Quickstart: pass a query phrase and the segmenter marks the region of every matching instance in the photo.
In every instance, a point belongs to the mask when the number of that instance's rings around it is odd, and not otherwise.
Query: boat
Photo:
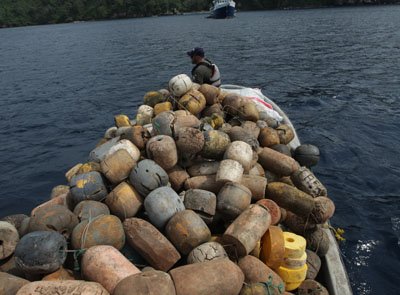
[[[349,279],[339,247],[332,229],[327,228],[322,229],[328,234],[330,247],[327,253],[324,257],[321,257],[321,269],[319,273],[319,280],[327,289],[330,295],[351,295],[353,294]],[[250,97],[257,97],[270,104],[273,108],[283,119],[282,123],[289,125],[293,129],[295,137],[289,144],[290,149],[295,149],[301,144],[300,140],[292,123],[283,110],[272,100],[263,94],[260,89],[226,84],[228,85],[221,85],[221,89],[228,92],[236,93],[243,96]]]
[[[230,0],[214,0],[211,7],[210,12],[211,12],[208,18],[221,19],[232,18],[235,16],[236,10],[236,4],[234,1]]]

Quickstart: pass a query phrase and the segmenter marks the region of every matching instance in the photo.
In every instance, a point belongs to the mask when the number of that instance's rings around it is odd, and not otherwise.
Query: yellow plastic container
[[[297,259],[301,259],[305,252],[306,246],[306,241],[303,237],[290,232],[284,232],[283,235],[284,235],[285,255],[286,258]]]

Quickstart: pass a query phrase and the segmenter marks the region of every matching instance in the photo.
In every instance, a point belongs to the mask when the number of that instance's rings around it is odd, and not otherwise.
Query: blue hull
[[[234,7],[227,5],[229,6],[222,7],[217,9],[212,12],[211,17],[212,18],[219,19],[232,18],[236,15],[235,14],[236,11]]]

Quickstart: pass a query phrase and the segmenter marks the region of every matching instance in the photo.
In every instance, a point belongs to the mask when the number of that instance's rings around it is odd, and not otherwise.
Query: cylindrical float
[[[142,207],[143,203],[143,199],[139,194],[132,186],[125,182],[122,182],[112,190],[108,196],[106,197],[105,202],[110,209],[111,213],[119,217],[122,221],[126,218],[135,216]]]
[[[218,96],[220,92],[220,90],[218,87],[211,85],[207,84],[203,84],[199,87],[198,91],[200,91],[204,96],[206,100],[207,105],[212,105],[218,103]]]
[[[19,290],[25,285],[30,283],[29,281],[13,275],[7,273],[1,272],[0,273],[0,294],[5,295],[13,295],[17,294],[18,290]]]
[[[180,99],[178,103],[179,109],[187,110],[188,111],[193,115],[197,115],[205,108],[206,104],[206,100],[203,94],[200,92],[196,90],[192,89],[183,95]]]
[[[270,147],[274,145],[280,144],[279,136],[277,131],[274,129],[269,127],[265,127],[260,130],[260,135],[259,133],[258,139],[260,143],[260,146],[265,147]]]
[[[200,189],[205,190],[218,194],[221,188],[224,184],[224,183],[216,181],[216,176],[214,173],[213,175],[197,176],[189,178],[185,181],[185,189]]]
[[[83,276],[88,279],[99,283],[109,292],[112,294],[116,285],[126,277],[139,273],[141,272],[116,249],[111,246],[103,246],[95,246],[88,249],[83,256],[81,264]]]
[[[209,159],[221,159],[230,143],[231,142],[229,137],[226,133],[216,130],[212,130],[204,132],[204,137],[205,141],[204,146],[201,152],[202,156]]]
[[[109,245],[121,250],[125,243],[125,235],[122,224],[119,218],[113,215],[102,215],[94,218],[90,220],[85,220],[78,224],[74,229],[72,233],[72,247],[75,249],[82,249],[89,248],[93,246],[102,245]]]
[[[224,183],[229,182],[236,182],[240,183],[241,180],[243,175],[244,170],[242,165],[237,161],[228,159],[221,161],[216,175],[216,181]]]
[[[159,91],[148,91],[144,96],[143,100],[144,104],[150,106],[150,107],[154,107],[155,105],[164,101],[165,99],[164,95]]]
[[[181,258],[180,254],[166,237],[151,224],[144,220],[137,218],[127,218],[123,224],[126,235],[127,241],[131,247],[138,251],[143,258],[153,267],[158,270],[167,271]]]
[[[167,223],[165,231],[168,238],[175,246],[180,253],[186,255],[197,246],[210,240],[211,238],[211,233],[209,229],[203,220],[192,210],[185,210],[176,213]]]
[[[172,106],[171,102],[167,101],[168,102],[157,103],[154,107],[154,115],[156,116],[161,113],[167,111],[171,111],[173,110],[173,106]]]
[[[187,171],[177,165],[172,168],[173,169],[168,170],[168,175],[171,186],[176,192],[179,192],[182,188],[185,182],[190,176],[187,172]]]
[[[297,294],[300,295],[329,295],[328,291],[323,285],[318,282],[314,280],[309,279],[305,279],[298,288],[297,290]]]
[[[307,249],[306,252],[307,256],[307,260],[306,262],[308,267],[307,272],[306,278],[314,280],[317,276],[320,270],[321,266],[321,260],[319,256],[314,252],[310,250]]]
[[[240,107],[238,111],[238,115],[244,120],[248,120],[250,121],[257,122],[259,119],[259,112],[255,104],[251,101],[247,99]]]
[[[265,169],[270,171],[281,176],[289,176],[299,169],[299,164],[292,158],[265,146],[258,154],[259,158],[259,162]]]
[[[281,220],[281,210],[279,206],[272,200],[268,199],[261,199],[256,202],[256,203],[268,209],[271,215],[271,225],[277,225]]]
[[[250,121],[246,121],[242,123],[241,126],[243,129],[256,138],[258,138],[258,137],[260,133],[260,129],[257,125],[257,123]]]
[[[100,215],[106,215],[110,214],[110,211],[108,207],[103,203],[97,201],[87,200],[88,201],[83,201],[78,204],[74,209],[74,213],[78,218],[81,221],[92,219]]]
[[[309,169],[305,167],[301,167],[301,168],[292,174],[290,178],[295,186],[299,189],[305,192],[313,197],[323,196],[327,196],[327,191],[325,187],[318,179]]]
[[[234,141],[229,145],[224,154],[224,159],[229,159],[234,160],[240,163],[246,173],[249,171],[252,165],[253,153],[251,146],[245,142],[241,141]]]
[[[281,124],[280,126],[275,129],[277,130],[280,142],[280,143],[284,144],[288,144],[293,140],[294,136],[294,132],[292,128],[286,124]]]
[[[188,254],[187,261],[188,264],[199,263],[221,258],[227,258],[228,256],[225,250],[222,245],[217,242],[211,241],[213,242],[207,242],[200,245],[196,247]]]
[[[280,227],[276,226],[270,226],[269,228],[262,238],[261,242],[262,246],[260,258],[265,264],[275,270],[283,263],[285,251],[284,243],[284,239],[283,232]]]
[[[77,294],[84,295],[107,295],[111,294],[98,283],[94,282],[90,282],[78,280],[67,280],[65,281],[40,281],[32,282],[24,286],[18,291],[17,295],[48,295],[52,294],[67,295],[73,295]]]
[[[121,139],[126,139],[131,141],[139,150],[143,150],[146,146],[147,142],[151,137],[151,136],[148,130],[142,126],[138,125],[131,127],[127,130],[121,135]]]
[[[197,189],[190,189],[185,192],[184,198],[184,202],[185,208],[195,211],[207,224],[211,223],[216,211],[217,198],[215,194],[211,192],[203,190]]]
[[[249,208],[242,212],[226,230],[223,236],[224,245],[227,245],[226,249],[228,253],[238,257],[242,257],[250,253],[267,230],[271,222],[271,217],[268,211],[264,207],[254,204],[249,206]]]
[[[159,135],[152,138],[147,142],[146,149],[147,156],[155,161],[159,165],[166,170],[170,169],[176,165],[178,160],[177,149],[174,141],[172,137],[164,135]]]
[[[114,121],[117,128],[129,126],[131,126],[130,120],[129,117],[123,114],[119,114],[119,115],[114,116]]]
[[[318,227],[315,231],[311,232],[307,232],[304,236],[307,242],[307,249],[308,249],[314,252],[320,256],[325,256],[329,249],[330,244],[329,242],[329,238],[326,232],[322,228]]]
[[[153,270],[148,271],[126,277],[115,287],[113,295],[145,295],[176,295],[174,284],[169,274],[161,271]]]
[[[16,247],[19,241],[19,234],[15,226],[8,222],[4,221],[0,221],[0,260],[4,259],[10,256],[14,253]]]
[[[206,161],[192,166],[187,169],[188,172],[191,177],[208,175],[212,175],[217,173],[220,163],[221,162],[215,161]]]
[[[189,127],[182,127],[184,128],[180,128],[179,132],[175,134],[175,139],[177,148],[180,153],[186,153],[184,154],[194,155],[198,153],[203,149],[204,143],[204,136],[202,132],[198,129],[193,128]]]
[[[22,237],[15,250],[15,261],[18,269],[29,275],[42,274],[49,274],[59,269],[63,264],[66,258],[67,243],[64,237],[60,234],[54,231],[35,231]]]
[[[228,133],[231,141],[242,141],[247,143],[251,146],[253,150],[257,150],[259,147],[259,143],[256,137],[245,129],[239,126],[235,126],[230,129]]]
[[[267,182],[268,182],[266,178],[262,176],[248,175],[243,175],[241,179],[240,184],[244,185],[246,187],[251,191],[253,201],[254,200],[259,200],[264,198],[265,196],[265,190],[267,186]]]
[[[139,162],[132,170],[129,178],[131,183],[138,192],[144,197],[145,197],[152,191],[159,187],[168,185],[168,176],[164,169],[160,167],[157,163],[152,160],[145,159]]]
[[[238,183],[228,182],[223,186],[218,194],[217,201],[217,210],[221,213],[229,218],[233,219],[240,215],[242,212],[248,208],[251,202],[251,191],[246,187]]]
[[[77,217],[69,210],[66,207],[58,205],[54,205],[49,207],[40,208],[36,210],[34,214],[30,217],[29,224],[29,232],[40,231],[56,231],[64,236],[68,239],[70,237],[71,233],[74,228],[79,222]]]
[[[111,183],[117,184],[126,179],[129,175],[132,169],[136,164],[136,162],[126,150],[121,149],[106,157],[101,163],[101,168],[102,172]]]
[[[170,218],[176,213],[185,210],[183,202],[180,198],[175,191],[168,187],[161,187],[152,191],[146,198],[144,202],[144,206],[147,213],[152,224],[159,228],[163,228]]]
[[[179,267],[174,269],[169,272],[174,282],[177,295],[202,295],[206,294],[221,295],[236,295],[240,292],[244,279],[244,275],[238,266],[227,258],[222,258],[206,262],[191,264]]]
[[[152,121],[151,121],[154,133],[157,135],[162,135],[173,136],[173,123],[175,119],[175,114],[171,111],[167,111],[161,113],[154,117]]]
[[[31,211],[31,215],[34,215],[37,210],[41,208],[50,208],[55,205],[59,205],[63,206],[68,209],[68,194],[62,194],[64,195],[60,195],[41,204],[36,207]]]
[[[100,173],[93,170],[92,172],[76,175],[71,179],[70,184],[71,200],[76,204],[84,200],[91,200],[100,201],[104,199],[108,193],[107,189],[104,184]]]

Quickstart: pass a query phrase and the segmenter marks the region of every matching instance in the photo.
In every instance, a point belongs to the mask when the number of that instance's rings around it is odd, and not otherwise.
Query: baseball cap
[[[197,47],[196,47],[191,50],[187,52],[187,55],[191,57],[193,57],[195,55],[199,56],[204,57],[204,52],[203,48]]]

